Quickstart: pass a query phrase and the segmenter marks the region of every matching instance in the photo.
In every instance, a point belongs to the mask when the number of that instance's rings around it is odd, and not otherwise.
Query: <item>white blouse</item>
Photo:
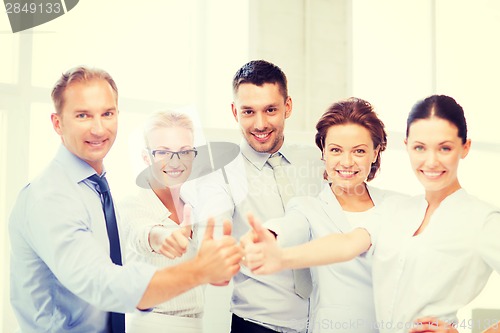
[[[173,260],[166,257],[153,251],[149,244],[149,233],[152,227],[156,225],[162,225],[173,231],[179,228],[179,225],[170,219],[171,212],[167,209],[151,189],[138,189],[135,194],[124,199],[119,205],[119,212],[123,225],[123,237],[127,245],[123,255],[127,261],[139,261],[148,263],[160,268],[176,265],[189,260],[196,256],[197,252],[197,243],[192,239],[186,253],[181,257]],[[193,317],[202,317],[204,302],[204,287],[200,286],[190,290],[170,300],[159,305],[153,309],[153,312],[167,314],[172,316]]]
[[[461,189],[446,198],[434,212],[426,229],[417,236],[413,236],[423,221],[427,207],[427,203],[423,196],[415,197],[389,205],[388,221],[383,223],[374,248],[373,276],[374,292],[378,324],[381,332],[407,332],[415,319],[424,316],[434,316],[447,321],[457,321],[456,312],[475,298],[484,287],[493,269],[500,273],[500,210],[470,195],[465,190]]]
[[[370,250],[350,261],[315,267],[311,268],[313,287],[309,325],[309,332],[319,333],[334,332],[353,332],[374,333],[378,332],[376,321],[371,278],[372,251]],[[278,241],[281,247],[292,246],[334,233],[347,233],[358,227],[366,228],[374,238],[382,222],[381,210],[389,196],[401,197],[396,193],[368,187],[369,193],[376,206],[364,212],[352,213],[343,211],[328,185],[326,185],[318,197],[298,197],[290,200],[285,217],[268,221],[265,226],[278,234]]]

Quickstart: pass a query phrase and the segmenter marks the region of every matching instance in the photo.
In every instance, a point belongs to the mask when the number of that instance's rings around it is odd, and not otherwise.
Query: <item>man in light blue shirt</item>
[[[259,60],[249,62],[237,71],[233,80],[233,94],[232,113],[240,127],[244,140],[240,143],[241,154],[221,171],[200,179],[194,187],[183,187],[183,196],[193,205],[193,211],[198,218],[215,216],[220,220],[229,220],[233,222],[233,236],[239,238],[249,230],[246,213],[251,212],[261,221],[284,216],[284,206],[283,193],[279,188],[275,173],[269,159],[277,154],[281,155],[281,165],[290,183],[285,190],[289,196],[316,196],[323,187],[323,167],[321,156],[312,144],[308,146],[290,145],[284,143],[284,132],[285,120],[292,114],[292,100],[288,94],[286,77],[280,68],[266,61]],[[234,289],[231,302],[232,322],[231,333],[290,332],[306,332],[309,304],[309,297],[296,293],[294,272],[287,270],[271,275],[255,275],[243,266],[241,272],[234,277]]]
[[[239,269],[241,251],[230,234],[230,227],[226,225],[224,238],[213,240],[213,222],[207,223],[207,231],[197,257],[177,266],[158,270],[152,266],[139,262],[124,266],[112,263],[105,218],[99,192],[102,188],[88,178],[94,175],[105,177],[103,160],[116,138],[118,109],[117,102],[118,95],[115,83],[109,74],[101,70],[78,67],[66,72],[55,85],[52,95],[56,111],[51,117],[54,129],[61,138],[62,144],[56,156],[45,171],[22,190],[12,212],[9,223],[11,247],[11,302],[22,332],[117,332],[116,327],[110,328],[109,312],[120,313],[144,310],[163,302],[201,284],[221,282],[231,278]]]

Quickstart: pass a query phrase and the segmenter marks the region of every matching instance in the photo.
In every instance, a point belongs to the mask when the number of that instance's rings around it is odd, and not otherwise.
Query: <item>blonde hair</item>
[[[187,129],[193,133],[194,129],[193,123],[190,117],[186,114],[177,112],[169,111],[161,111],[155,113],[148,117],[143,127],[143,133],[144,141],[147,148],[149,146],[147,137],[150,132],[156,129],[163,128],[181,127]]]

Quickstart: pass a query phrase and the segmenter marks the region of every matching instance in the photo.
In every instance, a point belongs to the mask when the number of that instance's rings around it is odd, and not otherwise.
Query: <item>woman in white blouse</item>
[[[138,177],[137,183],[140,187],[136,193],[127,197],[121,202],[119,211],[125,231],[127,244],[126,259],[144,261],[159,267],[173,266],[193,258],[197,252],[196,242],[189,238],[196,229],[192,231],[189,219],[189,207],[185,207],[179,196],[179,188],[189,177],[197,152],[193,145],[193,123],[187,115],[181,113],[165,112],[158,112],[148,118],[144,126],[145,148],[141,156],[148,168]],[[202,315],[204,303],[203,286],[188,291],[177,297],[154,308],[151,312],[135,313],[127,316],[127,332],[154,333],[163,332],[198,333],[202,331]]]
[[[376,176],[381,162],[381,152],[386,148],[386,135],[384,125],[368,102],[357,98],[352,98],[332,104],[319,120],[316,126],[316,144],[321,151],[325,166],[324,178],[328,182],[318,197],[296,197],[290,200],[284,217],[268,221],[265,227],[276,232],[281,246],[288,246],[298,244],[333,233],[343,232],[347,233],[360,226],[368,225],[375,230],[379,227],[379,212],[388,198],[397,194],[372,187],[366,184]],[[309,325],[309,332],[377,332],[371,277],[372,253],[366,253],[351,261],[333,265],[328,265],[312,268],[313,287]]]
[[[252,247],[253,253],[245,255],[249,265],[258,273],[268,273],[285,268],[297,268],[348,260],[367,250],[374,243],[373,278],[378,325],[381,332],[456,332],[463,328],[485,329],[493,323],[487,322],[457,321],[456,312],[475,298],[483,288],[493,270],[500,272],[500,210],[468,194],[461,186],[457,177],[459,161],[467,156],[471,143],[467,136],[467,127],[462,107],[451,97],[440,95],[433,95],[415,104],[408,118],[405,142],[413,170],[424,188],[424,195],[407,199],[388,200],[386,207],[391,208],[383,212],[384,222],[378,234],[367,227],[359,228],[348,234],[333,234],[303,245],[282,250],[276,247],[272,236],[256,222],[252,221],[260,241]]]

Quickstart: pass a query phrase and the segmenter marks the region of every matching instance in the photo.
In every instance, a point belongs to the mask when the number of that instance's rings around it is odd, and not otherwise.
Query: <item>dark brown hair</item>
[[[337,102],[331,105],[319,120],[316,126],[317,132],[315,138],[316,144],[323,154],[325,143],[326,135],[330,127],[335,125],[350,124],[356,124],[362,126],[368,130],[374,145],[374,149],[378,149],[377,159],[372,163],[370,172],[366,181],[372,180],[375,176],[380,167],[381,161],[381,152],[386,149],[387,141],[387,135],[385,131],[385,127],[383,123],[375,112],[373,106],[368,102],[362,99],[351,97],[351,98]],[[324,176],[327,180],[326,170]]]
[[[434,116],[446,120],[457,127],[458,131],[458,137],[462,138],[462,143],[465,144],[467,140],[467,125],[463,108],[451,97],[444,95],[432,95],[416,103],[413,107],[408,116],[407,121],[406,137],[408,137],[411,124],[420,119],[428,119]]]
[[[287,81],[286,75],[284,73],[278,66],[264,60],[253,60],[242,66],[235,74],[233,78],[233,94],[236,94],[241,84],[248,83],[260,86],[266,83],[277,84],[280,92],[285,100],[288,98]]]

